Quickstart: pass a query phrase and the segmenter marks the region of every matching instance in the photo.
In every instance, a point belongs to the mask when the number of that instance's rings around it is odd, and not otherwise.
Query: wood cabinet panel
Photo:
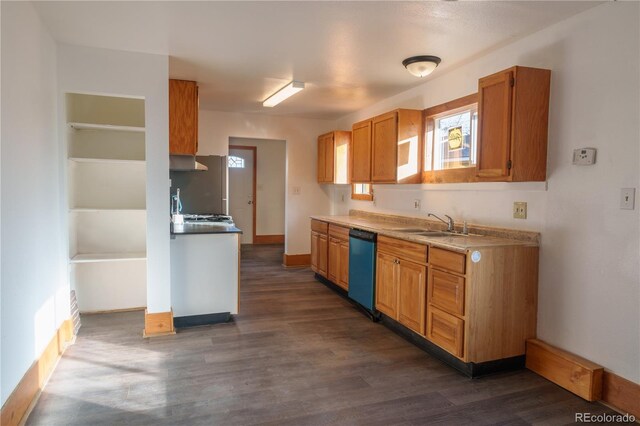
[[[454,316],[444,312],[434,307],[430,306],[428,310],[427,319],[427,331],[426,336],[431,341],[447,351],[458,357],[463,357],[463,347],[464,341],[463,337],[464,329],[464,321]]]
[[[367,183],[371,182],[371,120],[367,120],[353,125],[352,129],[351,158],[351,181],[355,183]]]
[[[371,178],[372,182],[379,183],[395,183],[397,179],[397,165],[398,130],[397,125],[398,113],[395,111],[376,117],[372,121],[372,157]]]
[[[172,79],[169,82],[169,150],[170,154],[179,155],[195,155],[198,147],[198,89],[196,81],[176,80]]]
[[[328,230],[328,223],[313,219],[311,221],[311,230],[314,231],[319,232],[317,233],[327,234]]]
[[[327,278],[331,281],[337,284],[340,274],[340,267],[341,263],[340,254],[340,240],[333,238],[329,237],[328,242],[328,271]]]
[[[510,159],[512,103],[512,97],[514,76],[511,69],[479,80],[479,103],[478,108],[479,116],[478,129],[479,139],[483,142],[478,144],[477,161],[477,175],[481,177],[508,177],[510,168],[509,163]]]
[[[465,279],[459,276],[432,269],[429,271],[428,300],[431,305],[436,306],[446,312],[460,316],[464,315]]]
[[[376,309],[388,316],[394,319],[398,320],[398,299],[396,257],[378,251],[376,259],[376,284],[375,293]]]
[[[349,284],[349,244],[348,240],[340,242],[340,246],[339,259],[340,259],[339,274],[337,284],[346,290],[348,290]]]
[[[427,258],[428,246],[420,244],[381,235],[378,238],[378,244],[377,249],[384,252],[422,264],[426,264]]]
[[[407,260],[400,259],[398,265],[398,274],[399,282],[398,289],[399,293],[398,316],[399,322],[416,332],[423,335],[425,334],[425,309],[426,273],[427,267]]]
[[[324,142],[324,149],[325,153],[324,156],[325,160],[324,165],[324,176],[325,182],[330,183],[334,181],[335,154],[335,144],[334,137],[333,133],[326,136]]]
[[[350,182],[349,175],[349,161],[351,137],[351,132],[347,131],[333,131],[319,136],[317,142],[317,179],[318,183],[336,183],[345,184]]]
[[[327,235],[318,234],[318,248],[317,265],[318,273],[326,278],[328,273],[327,269],[328,265],[328,239]]]
[[[459,253],[448,250],[432,247],[429,256],[429,262],[431,266],[445,269],[456,273],[463,274],[465,273],[466,259],[466,255],[462,253]]]
[[[317,148],[317,179],[318,183],[322,183],[326,182],[326,169],[325,165],[326,161],[325,140],[324,134],[323,136],[318,137]]]
[[[332,237],[348,242],[349,238],[349,228],[333,224],[329,224],[328,230],[328,234]]]
[[[312,271],[318,273],[318,260],[319,238],[319,234],[313,230],[311,233],[311,267]]]

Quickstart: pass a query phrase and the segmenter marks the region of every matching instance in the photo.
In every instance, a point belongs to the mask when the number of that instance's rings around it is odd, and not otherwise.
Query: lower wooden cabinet
[[[328,248],[328,279],[342,288],[348,291],[349,251],[349,243],[346,241],[331,237],[329,237]]]
[[[328,276],[327,266],[328,264],[328,236],[312,230],[311,235],[311,269],[324,277]]]
[[[444,312],[430,305],[428,309],[427,326],[427,331],[426,335],[429,340],[456,356],[463,357],[464,331],[464,321],[450,314]]]
[[[403,241],[401,245],[387,238],[379,241],[376,263],[376,309],[416,332],[424,335],[425,329],[426,285],[427,278],[426,255],[426,246]],[[405,258],[404,255],[409,253],[413,256],[421,252],[424,265]]]
[[[375,300],[375,306],[377,310],[394,319],[397,319],[398,307],[397,271],[396,264],[397,260],[396,256],[388,254],[378,251],[376,261],[376,277]]]

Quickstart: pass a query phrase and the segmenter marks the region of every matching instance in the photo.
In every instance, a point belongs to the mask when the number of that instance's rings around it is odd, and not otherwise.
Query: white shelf
[[[146,260],[146,252],[136,252],[134,253],[102,253],[82,254],[78,254],[74,256],[70,259],[70,263],[89,263],[104,262],[125,261],[142,260]]]
[[[73,157],[69,157],[68,160],[79,163],[94,163],[117,164],[138,164],[143,165],[147,162],[144,160],[139,160],[117,159],[109,159],[95,158]]]
[[[72,122],[67,123],[72,129],[77,130],[106,130],[113,131],[136,132],[145,132],[145,127],[131,126],[112,125],[102,124],[88,123]]]
[[[71,208],[68,210],[72,213],[77,212],[144,212],[147,210],[142,208],[138,209],[134,209],[106,208]]]

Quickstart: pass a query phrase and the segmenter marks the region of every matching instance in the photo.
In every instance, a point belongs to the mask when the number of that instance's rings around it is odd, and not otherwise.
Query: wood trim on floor
[[[175,334],[175,331],[173,321],[173,314],[172,310],[167,312],[149,313],[145,308],[145,327],[143,333],[144,338]]]
[[[121,313],[126,312],[141,311],[146,310],[146,306],[141,306],[143,307],[138,307],[119,309],[108,310],[86,311],[80,311],[80,314],[85,315],[107,314],[112,313]]]
[[[13,426],[23,423],[56,366],[59,359],[74,338],[73,329],[73,320],[70,318],[63,322],[41,355],[31,366],[24,375],[3,406],[0,415],[0,423],[4,426]]]
[[[285,253],[283,256],[283,265],[285,268],[294,267],[305,267],[311,265],[311,254],[303,254],[289,255]]]
[[[620,411],[624,413],[628,413],[634,415],[636,419],[640,419],[640,385],[623,378],[609,371],[605,371],[603,377],[602,401]]]
[[[255,235],[253,240],[253,244],[284,244],[285,235]]]
[[[538,339],[529,339],[526,343],[526,367],[538,374],[588,401],[595,401],[601,399],[602,393],[602,385],[603,367],[576,355],[550,345]]]

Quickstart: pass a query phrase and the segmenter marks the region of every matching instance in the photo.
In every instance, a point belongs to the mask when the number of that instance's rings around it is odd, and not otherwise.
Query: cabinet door
[[[463,357],[463,339],[464,321],[454,316],[441,311],[434,307],[430,306],[428,310],[427,329],[426,335],[429,340],[456,356]]]
[[[319,239],[319,233],[312,231],[311,234],[311,268],[314,272],[318,272],[318,261]]]
[[[324,166],[325,169],[324,174],[325,182],[330,183],[334,182],[334,166],[335,162],[334,155],[334,133],[325,136],[323,147],[325,151],[324,160],[325,161]]]
[[[328,254],[328,239],[327,235],[318,234],[318,250],[317,263],[318,273],[323,276],[327,278]]]
[[[326,161],[325,140],[324,135],[318,137],[317,148],[317,179],[318,183],[325,183],[325,165]]]
[[[340,266],[341,262],[340,255],[340,241],[334,238],[329,238],[328,245],[328,274],[327,278],[334,283],[338,284],[340,273]]]
[[[397,173],[397,112],[394,111],[374,118],[372,122],[372,161],[371,178],[372,182],[389,183],[396,183]]]
[[[397,257],[378,252],[376,260],[376,286],[375,291],[376,309],[390,317],[397,320],[398,293],[397,284]]]
[[[479,80],[478,129],[477,175],[482,178],[498,180],[508,178],[510,170],[512,129],[512,110],[514,75],[512,69],[483,78]]]
[[[452,314],[463,316],[464,312],[465,279],[458,276],[437,270],[431,269],[429,273],[429,283],[428,300],[430,304],[436,306],[441,309]]]
[[[352,182],[357,183],[367,183],[371,182],[371,121],[364,121],[353,125],[352,132],[352,151],[351,162]]]
[[[399,322],[416,332],[424,335],[425,331],[426,279],[426,267],[403,259],[399,259],[398,270],[398,287],[399,295],[398,318]]]
[[[340,251],[339,255],[340,261],[340,268],[338,281],[338,285],[348,291],[349,273],[349,245],[348,241],[342,241],[340,244]]]
[[[169,80],[169,134],[170,154],[195,155],[197,150],[198,130],[198,90],[196,82],[192,81],[176,80]]]

